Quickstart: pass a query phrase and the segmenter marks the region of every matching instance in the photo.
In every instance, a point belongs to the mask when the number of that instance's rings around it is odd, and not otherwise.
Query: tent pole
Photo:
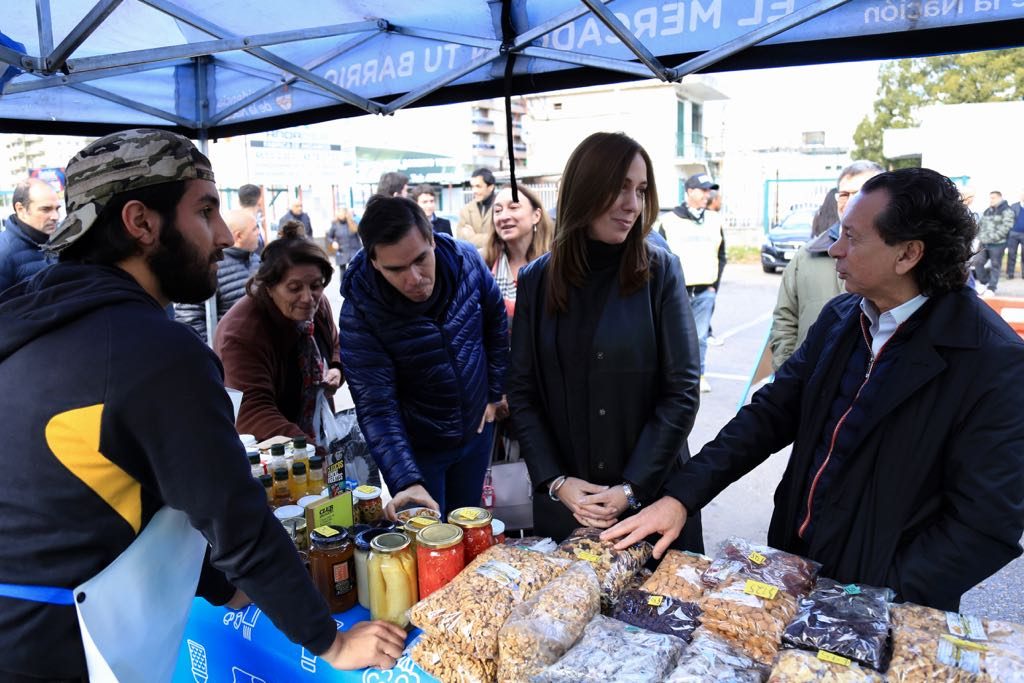
[[[512,90],[512,80],[516,55],[511,49],[515,41],[516,33],[511,14],[511,8],[512,0],[502,0],[501,19],[501,25],[503,38],[501,50],[505,57],[504,82],[504,95],[506,134],[506,142],[509,162],[510,184],[513,202],[519,203],[518,191],[515,171],[515,159],[513,121],[511,106]]]
[[[210,58],[205,56],[201,56],[194,59],[196,100],[196,109],[195,113],[198,124],[198,148],[204,155],[209,156],[209,136],[208,125],[210,108],[207,78]],[[217,297],[216,292],[204,303],[207,335],[207,342],[212,348],[215,330],[218,322]]]

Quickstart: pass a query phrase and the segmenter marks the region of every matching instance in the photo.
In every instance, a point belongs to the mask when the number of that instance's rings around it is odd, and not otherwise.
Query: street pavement
[[[737,412],[741,398],[766,341],[781,275],[763,273],[759,264],[731,264],[726,267],[712,322],[715,336],[724,343],[719,346],[708,346],[706,376],[713,391],[701,395],[701,406],[689,440],[690,453],[697,453]],[[764,543],[773,506],[774,491],[783,473],[789,454],[788,448],[774,455],[746,476],[729,487],[705,508],[702,514],[706,549],[711,554],[729,536],[734,535]],[[965,595],[961,606],[962,612],[1024,623],[1024,601],[1020,596],[1020,587],[1024,585],[1024,560],[1018,559]],[[1000,282],[999,296],[1024,296],[1024,279]],[[328,287],[328,295],[336,317],[341,305],[337,276]],[[335,398],[338,410],[352,406],[346,385]]]

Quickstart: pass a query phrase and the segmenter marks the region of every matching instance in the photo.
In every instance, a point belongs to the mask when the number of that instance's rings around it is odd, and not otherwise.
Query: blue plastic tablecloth
[[[295,681],[319,681],[381,683],[436,683],[436,679],[422,670],[404,653],[394,669],[384,671],[375,669],[343,672],[336,670],[300,646],[289,641],[255,605],[237,611],[211,605],[198,597],[194,601],[179,653],[173,683],[287,683]],[[369,611],[357,605],[354,609],[334,616],[340,630],[347,630],[357,623],[369,619]],[[418,630],[409,635],[410,644],[419,634]]]

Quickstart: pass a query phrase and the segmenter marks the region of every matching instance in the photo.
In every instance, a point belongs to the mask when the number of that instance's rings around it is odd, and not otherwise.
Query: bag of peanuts
[[[583,527],[575,530],[559,546],[556,555],[575,560],[583,560],[591,563],[596,573],[601,586],[602,605],[606,607],[614,604],[618,596],[629,584],[651,556],[653,547],[644,540],[621,551],[614,550],[614,542],[602,541],[600,537],[601,529],[590,527]]]
[[[985,619],[936,610],[911,603],[892,607],[893,635],[893,655],[887,674],[888,680],[904,683],[915,683],[927,681],[949,681],[957,683],[987,683],[991,681],[1011,681],[1024,682],[1024,627],[1006,622]]]
[[[688,602],[696,602],[704,592],[705,586],[702,580],[702,575],[711,565],[711,558],[699,554],[676,550],[668,550],[652,576],[641,585],[641,590]]]
[[[670,597],[637,590],[626,590],[621,595],[610,616],[616,619],[653,632],[676,636],[689,643],[693,633],[699,625],[700,608],[694,603],[681,601]]]
[[[839,658],[832,659],[801,650],[789,649],[780,651],[769,678],[769,683],[810,683],[820,681],[830,683],[881,683],[885,680],[882,675],[871,669],[860,666],[849,659]]]
[[[656,683],[662,681],[666,673],[674,667],[686,644],[678,638],[650,632],[598,614],[586,627],[580,640],[556,663],[547,667],[532,679],[533,683],[607,683],[613,681],[620,683]]]
[[[706,681],[717,681],[721,683],[760,683],[765,680],[769,669],[735,649],[723,640],[711,634],[706,629],[700,628],[694,634],[693,641],[681,657],[676,668],[669,673],[664,683],[702,683]]]
[[[887,660],[890,602],[896,594],[890,588],[878,588],[857,584],[844,585],[827,578],[820,578],[809,596],[799,601],[799,612],[783,633],[783,642],[789,646],[815,651],[822,650],[848,660],[854,660],[879,671],[884,670]]]
[[[496,663],[492,660],[480,659],[465,655],[442,641],[426,636],[422,636],[412,645],[409,655],[427,673],[445,683],[494,683],[498,680]]]
[[[549,581],[562,572],[571,564],[569,560],[505,545],[497,545],[489,548],[475,559],[447,585],[413,606],[409,613],[412,623],[433,638],[445,641],[466,655],[482,659],[495,659],[498,654],[498,633],[515,606],[528,599]]]
[[[547,666],[553,664],[566,653],[579,638],[587,624],[596,616],[600,608],[600,591],[597,577],[589,562],[577,561],[564,572],[552,580],[530,598],[515,607],[499,633],[498,679],[504,683],[525,683]]]

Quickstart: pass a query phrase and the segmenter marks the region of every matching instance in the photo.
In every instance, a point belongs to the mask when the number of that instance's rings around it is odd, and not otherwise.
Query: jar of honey
[[[465,554],[465,561],[467,565],[476,557],[485,551],[494,544],[491,525],[492,521],[492,516],[490,512],[482,508],[476,507],[464,507],[453,510],[448,517],[448,522],[462,528],[464,532]]]
[[[419,591],[419,598],[423,599],[432,593],[448,584],[465,566],[465,549],[463,541],[464,532],[460,527],[450,524],[438,524],[425,527],[417,534],[417,567]]]
[[[344,527],[330,525],[317,527],[309,533],[311,547],[309,552],[310,568],[313,580],[318,589],[326,599],[331,612],[336,614],[351,609],[356,603],[357,591],[354,561],[354,546],[347,531]]]
[[[409,624],[408,611],[418,600],[416,560],[409,537],[402,533],[390,532],[378,536],[372,539],[367,564],[371,619],[388,621],[404,628]]]

